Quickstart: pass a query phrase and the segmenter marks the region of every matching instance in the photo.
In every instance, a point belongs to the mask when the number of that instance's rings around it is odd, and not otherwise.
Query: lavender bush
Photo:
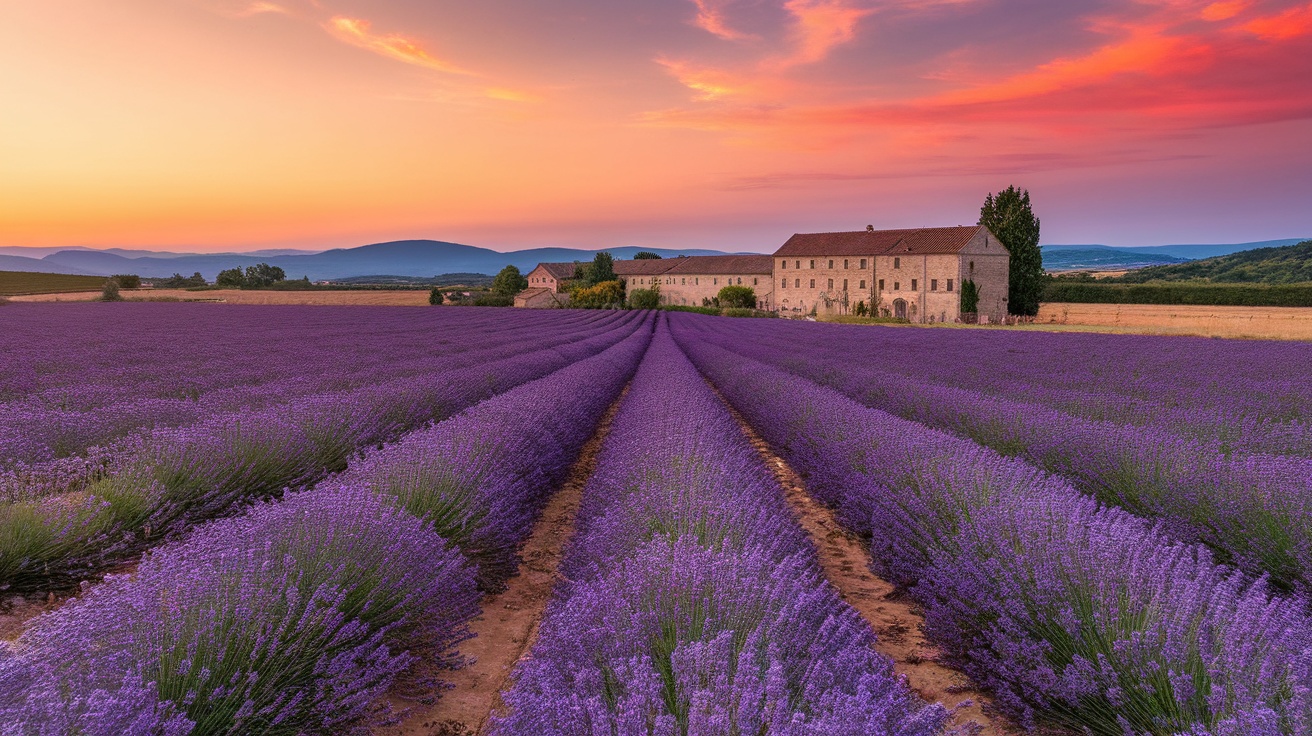
[[[421,656],[428,662],[450,662],[454,645],[468,636],[465,624],[478,610],[473,570],[440,536],[367,490],[346,488],[293,494],[277,503],[259,505],[246,515],[208,525],[185,542],[149,553],[134,576],[113,577],[55,612],[39,618],[0,659],[0,712],[8,733],[78,733],[110,723],[130,724],[135,733],[286,733],[343,731],[366,720],[379,696]]]
[[[1312,717],[1312,631],[1303,600],[1275,597],[1266,586],[1215,563],[1204,547],[1175,543],[1158,528],[1121,510],[1102,507],[1057,478],[980,446],[862,406],[833,391],[696,339],[682,342],[690,357],[806,479],[810,491],[839,510],[844,522],[870,536],[875,570],[909,589],[926,609],[928,632],[952,659],[997,693],[1000,703],[1027,725],[1041,720],[1086,728],[1096,734],[1233,732],[1236,723],[1266,723],[1285,735],[1305,732]],[[682,337],[682,314],[671,321]]]
[[[727,412],[661,328],[655,338],[613,424],[594,475],[587,485],[577,533],[563,566],[567,578],[550,605],[530,657],[515,672],[515,685],[503,696],[511,711],[493,723],[494,734],[702,734],[725,733],[836,734],[940,734],[948,714],[942,706],[924,706],[893,673],[891,662],[872,651],[873,633],[854,611],[838,600],[819,572],[814,549],[791,518],[779,488]]]

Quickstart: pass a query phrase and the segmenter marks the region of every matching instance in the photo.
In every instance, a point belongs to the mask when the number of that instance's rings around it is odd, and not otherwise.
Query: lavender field
[[[0,608],[13,631],[0,642],[0,735],[365,734],[654,735],[1067,733],[1106,736],[1292,736],[1312,731],[1312,345],[1193,339],[866,327],[651,312],[445,308],[257,307],[150,303],[5,306],[0,325]],[[892,587],[886,601],[912,612],[894,628],[870,618],[864,596],[828,574],[836,535],[859,541],[864,575]],[[829,516],[828,536],[816,534],[781,479],[786,469]],[[550,576],[547,595],[522,594],[530,575]]]

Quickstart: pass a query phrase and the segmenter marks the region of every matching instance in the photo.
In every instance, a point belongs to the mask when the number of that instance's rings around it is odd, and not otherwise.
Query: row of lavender
[[[844,344],[853,360],[867,361],[890,373],[913,376],[989,394],[1026,399],[1038,391],[1055,406],[1085,417],[1135,423],[1179,409],[1193,413],[1193,422],[1224,421],[1241,424],[1251,421],[1312,423],[1312,387],[1306,379],[1307,364],[1312,363],[1312,346],[1296,342],[1218,340],[1205,338],[974,330],[913,330],[822,324],[780,323],[775,331],[799,348],[819,344]]]
[[[577,534],[567,550],[563,582],[549,606],[530,656],[515,672],[513,687],[503,695],[510,711],[490,729],[501,736],[552,734],[889,734],[941,734],[948,714],[941,705],[925,706],[894,675],[891,662],[872,651],[873,633],[854,611],[839,600],[820,573],[813,548],[791,516],[780,489],[731,416],[662,328],[655,338],[614,421],[595,472],[585,490]]]
[[[572,342],[483,363],[390,382],[343,394],[318,396],[295,404],[220,417],[193,426],[153,432],[137,449],[80,492],[51,495],[33,493],[31,498],[0,505],[0,585],[17,590],[44,590],[67,581],[77,581],[181,533],[195,523],[229,514],[246,502],[309,486],[328,474],[344,469],[351,455],[434,421],[439,421],[475,403],[601,351],[631,334],[642,318],[632,313],[562,337]]]
[[[353,378],[351,387],[306,393],[295,390],[285,395],[277,394],[278,383],[250,388],[251,395],[260,397],[237,410],[194,402],[185,413],[174,416],[181,430],[203,424],[220,427],[242,422],[254,412],[276,414],[286,405],[349,403],[362,392],[393,392],[406,389],[436,372],[453,373],[466,366],[474,367],[522,353],[525,339],[532,336],[534,349],[542,350],[580,340],[607,331],[626,318],[612,315],[580,321],[565,317],[553,325],[546,340],[535,334],[542,326],[524,325],[512,330],[473,331],[462,328],[458,335],[441,340],[454,354],[439,360],[412,357],[394,367],[376,367]],[[82,454],[29,464],[19,463],[0,471],[0,502],[32,498],[83,490],[86,484],[142,451],[142,446],[174,434],[166,429],[152,431],[128,421],[120,425],[109,410],[91,412],[98,419],[87,424],[86,440],[107,438],[97,433],[103,430],[119,438],[103,446],[82,447]],[[304,375],[317,373],[321,364],[326,375],[334,374],[332,366],[339,362],[331,347],[326,345],[317,355],[305,357],[296,368]],[[56,423],[47,425],[35,419],[19,428],[19,436],[31,436],[36,446],[46,447],[45,440],[64,431]],[[389,352],[375,344],[375,352],[384,356]]]
[[[499,325],[560,323],[563,315],[494,313],[490,310],[380,309],[369,307],[252,306],[142,303],[117,305],[65,304],[60,306],[16,304],[6,313],[3,339],[6,360],[0,364],[0,405],[28,402],[77,410],[102,408],[120,402],[125,394],[137,399],[194,397],[304,375],[297,358],[330,349],[343,358],[341,366],[324,366],[324,372],[351,371],[355,365],[380,363],[431,350],[443,351],[453,331],[464,329],[493,330]],[[390,350],[380,356],[379,344]]]
[[[19,310],[14,330],[0,336],[0,352],[6,353],[0,372],[11,374],[10,394],[19,388],[13,376],[29,376],[33,391],[4,402],[0,418],[0,467],[28,471],[30,465],[70,457],[155,427],[184,426],[221,413],[286,403],[308,395],[344,391],[429,372],[436,365],[468,364],[469,334],[492,339],[493,346],[520,348],[525,341],[576,329],[592,320],[576,315],[549,321],[539,316],[506,320],[481,310],[426,312],[437,316],[419,321],[411,310],[377,315],[367,324],[357,310],[331,310],[341,322],[324,324],[313,308],[278,309],[267,315],[209,309],[156,324],[157,304],[131,305],[106,313]],[[38,316],[46,335],[38,340],[21,329]],[[90,317],[97,328],[96,335],[79,335],[76,319]],[[32,354],[47,350],[44,361],[34,366]],[[119,348],[108,356],[100,354],[107,344]],[[179,324],[195,331],[177,335]],[[120,355],[124,344],[138,351]],[[49,334],[61,335],[61,343],[52,343]],[[161,339],[169,348],[150,346]],[[68,323],[50,322],[53,314]]]
[[[111,577],[56,612],[36,620],[13,646],[0,649],[0,720],[5,734],[112,736],[130,735],[355,733],[389,719],[386,694],[432,693],[441,668],[460,665],[457,645],[468,637],[467,623],[478,611],[478,581],[493,589],[514,571],[515,553],[537,514],[637,365],[650,338],[649,319],[627,338],[602,353],[510,391],[357,460],[347,472],[311,489],[259,504],[244,515],[204,525],[186,540],[148,553],[135,576]]]
[[[699,329],[698,338],[713,341],[749,358],[775,365],[829,386],[866,405],[967,438],[1066,478],[1079,490],[1139,515],[1164,519],[1172,535],[1182,540],[1206,542],[1226,560],[1255,575],[1268,574],[1279,587],[1306,595],[1312,592],[1312,457],[1228,453],[1216,442],[1188,438],[1175,426],[1138,426],[1079,418],[1045,406],[938,384],[931,381],[882,373],[877,364],[847,358],[848,344],[807,345],[805,361],[781,352],[781,337],[755,329],[744,339],[743,330],[718,334],[710,322],[688,322],[689,329]],[[888,330],[866,333],[882,337]]]
[[[787,351],[799,364],[817,351],[895,383],[902,379],[941,385],[1057,411],[1090,420],[1158,428],[1216,446],[1221,452],[1266,453],[1312,456],[1312,383],[1307,381],[1307,367],[1312,361],[1312,346],[1295,343],[1245,342],[1160,337],[924,330],[785,323],[767,330],[773,347]]]
[[[679,318],[674,331],[691,358],[804,477],[812,494],[838,509],[846,525],[870,537],[874,570],[912,593],[925,609],[928,633],[954,663],[994,690],[1000,704],[1024,723],[1053,722],[1098,734],[1289,735],[1312,729],[1312,628],[1303,599],[1286,599],[1228,567],[1216,564],[1206,547],[1175,542],[1151,523],[1083,496],[1063,480],[970,442],[859,404],[831,390],[711,344],[689,319]],[[740,331],[721,330],[720,343],[741,339]]]

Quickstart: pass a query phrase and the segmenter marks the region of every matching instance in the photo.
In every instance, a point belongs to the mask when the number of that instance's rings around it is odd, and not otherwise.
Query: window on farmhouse
[[[815,261],[816,260],[812,259],[809,262],[809,266],[810,270],[815,268]]]
[[[848,259],[844,259],[843,266],[844,270],[849,268],[849,261]]]
[[[911,290],[914,291],[918,290],[918,280],[916,279],[912,279],[911,282]]]
[[[682,278],[681,279],[681,285],[686,285],[686,277]]]
[[[859,288],[863,290],[866,288],[866,282],[865,280],[861,280],[859,284]]]
[[[900,282],[895,281],[893,285],[893,290],[895,291],[899,291],[900,289]]]
[[[834,280],[832,279],[828,279],[828,282],[827,289],[832,290],[833,290],[834,286]]]
[[[832,259],[828,261],[828,266],[826,266],[830,269],[834,269],[834,262]]]
[[[848,279],[844,279],[843,282],[843,290],[846,291],[848,290]]]
[[[938,287],[938,283],[937,279],[931,279],[931,284],[930,291],[937,291]]]
[[[781,289],[786,289],[787,287],[787,279],[785,278],[781,280]]]
[[[786,265],[786,260],[781,260],[780,264],[781,270],[786,270],[787,266]]]
[[[815,289],[815,279],[810,279],[810,281],[809,288]]]
[[[800,269],[800,260],[795,260],[795,269]]]
[[[883,291],[885,287],[885,283],[883,279],[878,280],[878,289],[879,291]]]
[[[949,279],[946,282],[946,291],[951,292],[954,290],[953,280]]]
[[[758,279],[759,278],[755,277],[753,279],[753,286],[759,285],[758,284]]]
[[[795,287],[793,288],[800,288],[800,279],[795,279]]]
[[[896,257],[894,259],[894,268],[896,269],[900,269],[900,258]]]
[[[861,269],[865,269],[867,266],[867,260],[865,259],[860,259],[859,266]]]

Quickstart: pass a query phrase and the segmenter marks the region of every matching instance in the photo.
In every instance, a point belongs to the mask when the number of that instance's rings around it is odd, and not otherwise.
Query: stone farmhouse
[[[772,255],[696,256],[661,260],[615,261],[615,272],[628,289],[659,287],[663,304],[700,306],[727,285],[751,286],[755,291],[759,308],[789,315],[851,314],[859,302],[876,314],[909,319],[914,322],[959,321],[961,281],[972,279],[979,293],[977,312],[981,321],[998,322],[1006,316],[1010,257],[1004,245],[983,225],[951,227],[795,234]],[[575,263],[542,263],[528,275],[530,289],[558,290],[562,282],[573,277]]]

